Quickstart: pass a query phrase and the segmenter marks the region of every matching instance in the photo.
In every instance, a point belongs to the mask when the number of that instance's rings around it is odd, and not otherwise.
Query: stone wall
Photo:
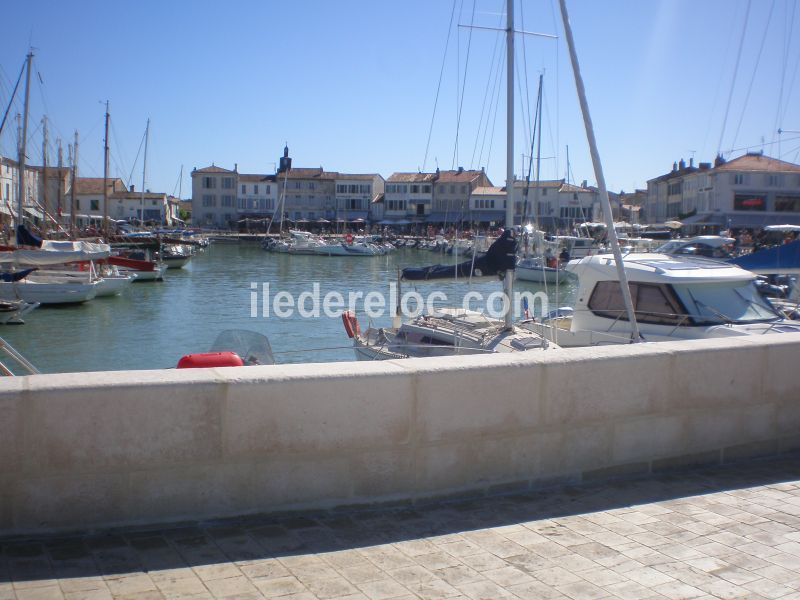
[[[174,370],[33,376],[0,380],[0,535],[164,522],[508,490],[640,473],[679,466],[773,454],[800,447],[800,400],[796,362],[800,352],[800,335],[784,334],[730,340],[698,341],[370,363],[341,363],[200,370]]]

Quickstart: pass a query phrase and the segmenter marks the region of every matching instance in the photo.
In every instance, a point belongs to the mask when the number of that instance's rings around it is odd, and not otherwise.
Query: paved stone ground
[[[0,541],[0,599],[199,598],[367,599],[446,598],[494,599],[507,598],[800,598],[800,457],[794,456],[620,482],[403,509],[299,515],[220,522],[151,531],[126,531],[79,537]]]

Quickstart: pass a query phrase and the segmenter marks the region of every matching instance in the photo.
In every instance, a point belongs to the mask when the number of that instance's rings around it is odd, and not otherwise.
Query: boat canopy
[[[82,241],[65,241],[43,240],[41,249],[18,249],[0,252],[0,263],[17,265],[44,266],[80,261],[101,260],[110,257],[110,246],[106,244],[101,244]]]
[[[730,262],[740,267],[755,273],[764,274],[800,274],[800,239],[792,242],[765,249],[733,259]]]

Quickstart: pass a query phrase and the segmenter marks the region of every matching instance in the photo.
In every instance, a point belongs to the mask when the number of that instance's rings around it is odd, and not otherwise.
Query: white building
[[[800,166],[756,153],[749,153],[729,161],[718,158],[713,166],[709,163],[700,163],[696,168],[691,160],[687,167],[684,162],[674,164],[671,172],[648,181],[647,199],[645,207],[645,219],[652,224],[678,218],[686,225],[741,229],[746,228],[758,229],[771,224],[800,224]]]

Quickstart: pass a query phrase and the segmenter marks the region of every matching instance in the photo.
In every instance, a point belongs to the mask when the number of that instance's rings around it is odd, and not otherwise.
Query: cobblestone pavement
[[[371,599],[440,598],[496,599],[501,598],[800,598],[800,457],[793,456],[626,481],[410,508],[298,515],[220,522],[148,531],[125,531],[75,537],[0,541],[0,599],[195,598]]]

